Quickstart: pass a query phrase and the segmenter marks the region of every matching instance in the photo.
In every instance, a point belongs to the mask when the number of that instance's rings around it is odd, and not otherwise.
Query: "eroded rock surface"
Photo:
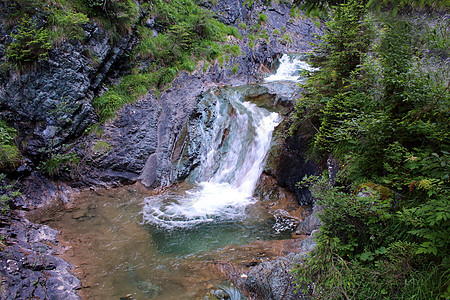
[[[0,246],[0,273],[2,277],[2,288],[0,291],[1,299],[59,299],[63,300],[80,299],[76,292],[76,290],[81,288],[81,283],[75,276],[70,273],[71,265],[57,256],[56,248],[58,244],[57,236],[58,232],[45,225],[41,225],[33,224],[21,216],[15,215],[7,220],[2,220],[2,226],[9,225],[0,229],[3,240]]]

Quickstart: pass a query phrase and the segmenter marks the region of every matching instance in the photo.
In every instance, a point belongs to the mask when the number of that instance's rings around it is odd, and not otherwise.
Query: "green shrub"
[[[6,53],[8,60],[16,64],[19,68],[47,58],[47,54],[51,47],[49,34],[48,30],[41,28],[37,28],[34,22],[29,17],[25,16],[18,25],[17,32],[12,34],[13,42],[8,45]]]
[[[41,171],[50,176],[53,177],[62,173],[60,172],[72,172],[78,165],[80,161],[80,157],[75,153],[67,153],[65,154],[56,154],[52,155],[49,159],[44,162],[43,161],[39,167]]]
[[[449,110],[450,96],[448,82],[449,66],[433,57],[425,55],[443,40],[441,34],[436,34],[434,43],[421,33],[431,27],[415,25],[418,19],[384,17],[376,23],[368,18],[360,1],[353,0],[337,7],[332,21],[328,22],[329,32],[324,36],[323,41],[311,56],[311,64],[318,69],[308,75],[303,97],[296,105],[297,117],[308,120],[319,130],[315,136],[314,151],[319,161],[331,154],[340,160],[340,171],[334,187],[330,187],[325,178],[313,182],[311,192],[323,209],[320,218],[323,224],[317,237],[317,246],[307,261],[297,268],[297,277],[301,286],[315,298],[326,299],[445,299],[449,297],[450,211],[449,169],[450,161]],[[365,192],[368,197],[357,197],[358,192]]]
[[[197,67],[197,62],[191,59],[186,59],[181,66],[180,69],[185,70],[189,72],[190,72],[194,71]]]
[[[4,121],[0,120],[0,170],[14,168],[20,165],[22,161],[22,157],[20,152],[15,143],[15,138],[18,132],[13,128],[8,126]]]
[[[108,91],[93,100],[93,105],[96,110],[99,117],[99,122],[103,122],[114,117],[115,117],[116,111],[120,109],[127,101],[120,95],[115,91]]]
[[[83,40],[85,36],[85,33],[82,26],[89,21],[88,17],[82,13],[78,13],[71,11],[56,10],[54,13],[49,16],[49,23],[53,26],[53,30],[51,31],[52,39],[55,40],[59,40],[64,38],[68,39]]]
[[[259,16],[259,22],[263,23],[267,22],[267,15],[261,13]]]
[[[231,70],[232,72],[232,74],[236,74],[238,70],[239,66],[239,64],[235,63],[237,64],[234,64]]]
[[[222,46],[223,52],[230,54],[235,57],[236,57],[242,54],[241,50],[239,46],[240,45],[232,45],[226,44]]]
[[[158,88],[161,88],[172,82],[175,78],[179,71],[177,68],[162,68],[156,72],[155,75],[155,79],[154,79],[156,83]]]
[[[239,28],[241,28],[245,30],[248,28],[247,24],[242,22],[242,23],[239,24]]]
[[[84,0],[88,6],[93,7],[102,7],[104,5],[105,1],[106,0]]]

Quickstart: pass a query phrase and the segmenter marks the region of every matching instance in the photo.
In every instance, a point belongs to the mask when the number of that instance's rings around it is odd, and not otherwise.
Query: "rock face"
[[[243,284],[242,288],[248,295],[252,299],[279,300],[292,300],[296,299],[301,300],[311,299],[300,291],[296,291],[295,279],[292,273],[292,269],[304,259],[308,252],[312,250],[315,245],[312,234],[311,236],[301,242],[298,247],[302,252],[295,254],[292,253],[286,256],[270,261],[262,263],[253,268],[248,272],[246,281]]]
[[[10,72],[0,74],[0,116],[19,130],[18,142],[26,162],[15,171],[22,177],[29,174],[38,167],[39,162],[46,159],[53,153],[66,153],[73,150],[83,158],[73,186],[108,185],[134,182],[139,179],[148,187],[157,187],[170,184],[176,179],[171,172],[171,153],[186,122],[194,110],[200,95],[212,86],[225,84],[236,85],[256,81],[263,72],[268,72],[281,53],[307,51],[316,34],[320,34],[322,30],[306,17],[291,17],[291,5],[285,1],[268,6],[262,0],[252,1],[252,5],[242,0],[220,0],[214,5],[205,0],[202,5],[217,13],[218,18],[226,24],[238,27],[244,38],[240,40],[230,36],[228,42],[240,45],[241,55],[230,57],[221,64],[217,62],[189,74],[181,73],[169,89],[163,92],[158,99],[151,93],[136,103],[127,106],[119,113],[117,119],[103,126],[104,133],[101,137],[96,136],[79,139],[86,129],[98,119],[90,102],[99,91],[99,87],[115,69],[122,70],[120,63],[135,43],[133,33],[124,36],[113,44],[103,29],[94,23],[84,25],[86,37],[83,41],[65,41],[50,51],[46,61],[40,61],[35,69],[20,75]],[[2,24],[10,12],[4,2],[0,15],[0,31],[6,38],[0,45],[0,61],[5,59],[5,46],[10,40],[11,29]],[[288,189],[295,190],[294,175],[283,178],[281,170],[275,178]],[[283,96],[274,99],[289,110],[292,104]],[[27,206],[40,205],[36,199],[44,199],[46,195],[37,195]],[[275,94],[267,87],[260,86],[267,91],[256,96]],[[60,174],[62,180],[72,181],[73,177]],[[254,95],[248,94],[249,99],[257,100]]]
[[[24,154],[34,160],[40,158],[50,151],[58,151],[62,147],[82,134],[86,128],[96,120],[96,116],[90,102],[94,95],[93,90],[98,77],[103,76],[102,72],[93,66],[93,60],[86,55],[87,51],[99,60],[100,64],[108,62],[108,55],[115,50],[110,46],[108,37],[98,26],[86,26],[88,36],[84,46],[79,42],[63,43],[49,52],[48,60],[39,62],[35,70],[24,74],[0,78],[0,107],[2,118],[8,120],[16,127],[20,129],[20,141],[24,146],[22,150]]]
[[[286,119],[274,130],[273,145],[268,155],[267,161],[264,172],[276,179],[279,185],[288,189],[296,194],[301,205],[312,205],[312,198],[308,189],[299,187],[298,182],[306,175],[319,175],[323,167],[307,159],[307,153],[308,145],[312,140],[314,128],[306,124],[301,125],[298,131],[291,135],[289,133],[290,122]]]
[[[9,225],[0,229],[0,233],[3,237],[3,241],[0,245],[0,273],[2,277],[2,287],[0,291],[1,299],[81,299],[76,293],[76,289],[81,289],[81,283],[75,276],[70,273],[71,266],[61,258],[55,256],[56,253],[55,248],[58,243],[57,238],[57,231],[47,226],[34,224],[28,221],[24,218],[17,215],[2,221],[2,226]]]
[[[169,185],[186,177],[183,172],[179,173],[173,165],[178,158],[177,149],[183,146],[187,122],[195,112],[202,95],[215,86],[226,85],[241,85],[257,81],[262,69],[268,70],[274,62],[282,53],[292,51],[305,51],[310,49],[309,41],[313,41],[313,34],[322,32],[310,20],[291,19],[289,12],[290,7],[283,4],[276,4],[273,9],[260,4],[247,8],[239,1],[220,1],[212,7],[205,1],[204,5],[218,12],[225,23],[235,25],[245,22],[249,24],[257,24],[260,13],[267,12],[270,16],[263,26],[267,32],[271,32],[277,28],[293,26],[292,36],[296,43],[280,43],[274,34],[267,39],[260,38],[254,41],[254,47],[249,47],[248,40],[234,41],[241,46],[242,56],[232,57],[222,65],[216,63],[202,70],[191,73],[182,72],[173,83],[171,88],[162,92],[158,98],[150,93],[142,99],[123,108],[117,115],[115,120],[104,125],[102,136],[90,136],[83,139],[78,143],[77,150],[81,157],[85,157],[84,163],[79,173],[83,175],[80,179],[79,184],[103,185],[130,183],[138,180],[148,187],[153,188]],[[282,107],[283,113],[287,113],[292,108],[298,93],[279,92],[276,87],[262,84],[255,90],[242,91],[247,99],[273,110]],[[284,157],[280,161],[285,159],[290,162],[296,158],[296,165],[305,168],[305,161],[299,156],[304,154],[303,145],[295,139],[288,139],[283,152]],[[283,186],[296,191],[297,195],[304,196],[295,185],[298,180],[298,172],[283,175],[289,166],[287,165],[271,173]],[[231,70],[233,66],[239,66],[235,72]],[[247,32],[241,29],[244,36]]]
[[[208,8],[217,13],[219,20],[228,25],[238,26],[245,23],[248,27],[260,25],[261,31],[265,30],[269,36],[269,41],[265,44],[256,47],[255,56],[265,56],[264,50],[271,49],[276,53],[289,52],[300,52],[310,49],[309,43],[315,41],[315,35],[321,33],[317,26],[302,13],[304,12],[298,12],[300,18],[293,18],[291,14],[292,4],[287,1],[272,2],[269,6],[266,1],[258,0],[254,1],[238,0],[219,0],[216,5],[212,5],[207,1],[203,1],[203,5]],[[261,15],[267,16],[265,20]]]

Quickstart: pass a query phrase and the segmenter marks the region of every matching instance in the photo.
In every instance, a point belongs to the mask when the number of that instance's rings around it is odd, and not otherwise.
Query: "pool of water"
[[[248,218],[233,220],[219,220],[185,228],[177,228],[169,229],[143,222],[142,208],[144,200],[153,197],[143,188],[136,185],[96,192],[85,192],[75,199],[76,207],[51,211],[41,211],[34,219],[48,220],[44,223],[61,231],[63,243],[67,247],[62,255],[76,266],[75,272],[83,282],[82,296],[87,299],[117,299],[128,296],[137,299],[201,299],[213,288],[221,285],[228,279],[220,269],[221,264],[235,259],[239,262],[252,261],[255,254],[254,245],[248,248],[244,246],[237,251],[232,245],[244,245],[256,241],[280,239],[289,237],[289,231],[281,234],[273,230],[274,221],[271,215],[262,207],[257,204],[249,205],[246,209]]]

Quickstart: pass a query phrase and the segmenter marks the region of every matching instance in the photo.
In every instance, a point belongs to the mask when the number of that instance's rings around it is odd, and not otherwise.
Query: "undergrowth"
[[[329,185],[327,176],[306,178],[302,185],[309,185],[313,196],[323,209],[319,216],[323,224],[316,239],[317,246],[308,259],[295,270],[300,288],[315,299],[448,299],[450,295],[450,260],[448,256],[450,252],[450,147],[449,140],[450,70],[446,61],[448,57],[448,21],[441,18],[426,19],[370,13],[359,1],[351,0],[334,8],[333,18],[327,24],[329,29],[322,42],[311,56],[311,65],[317,69],[309,74],[302,97],[296,104],[295,122],[307,120],[320,130],[314,137],[312,156],[319,160],[332,156],[338,160],[340,172],[334,187]]]

